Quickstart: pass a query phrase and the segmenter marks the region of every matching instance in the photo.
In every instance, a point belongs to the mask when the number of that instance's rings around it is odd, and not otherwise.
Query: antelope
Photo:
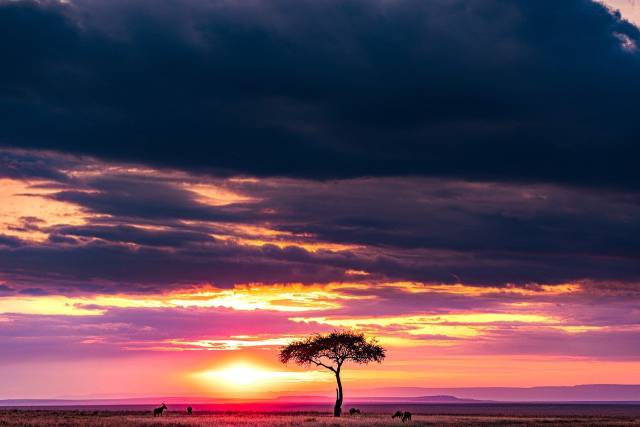
[[[361,414],[361,411],[359,409],[355,408],[351,408],[350,407],[349,412],[350,415]]]
[[[159,408],[154,408],[153,412],[155,418],[157,416],[162,416],[163,412],[163,411],[168,409],[166,405],[163,402],[162,404]]]
[[[402,412],[400,411],[396,411],[396,413],[392,416],[392,420],[394,418],[400,418],[403,423],[406,421],[410,421],[412,416],[410,412],[406,411]]]

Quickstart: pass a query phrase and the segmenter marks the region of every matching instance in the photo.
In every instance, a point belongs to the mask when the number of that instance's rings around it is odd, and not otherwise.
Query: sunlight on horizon
[[[274,371],[251,362],[241,361],[229,364],[217,369],[208,370],[194,373],[193,376],[200,382],[214,388],[227,388],[236,391],[244,391],[253,392],[257,390],[261,390],[267,387],[275,388],[282,385],[294,383],[313,382],[332,380],[331,376],[323,372],[315,371]]]

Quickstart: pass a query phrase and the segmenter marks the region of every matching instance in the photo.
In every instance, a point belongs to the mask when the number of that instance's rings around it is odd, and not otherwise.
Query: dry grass
[[[26,426],[105,427],[150,426],[167,427],[210,426],[231,427],[250,427],[267,426],[271,427],[316,426],[328,427],[371,426],[399,426],[404,425],[398,420],[393,420],[386,414],[367,414],[351,417],[347,416],[337,419],[325,413],[219,413],[197,414],[191,416],[181,413],[169,413],[161,418],[155,418],[147,413],[133,412],[54,410],[1,410],[0,415],[0,426]],[[448,427],[491,426],[564,426],[568,427],[579,426],[640,426],[640,419],[631,417],[513,417],[442,415],[421,415],[415,414],[412,421],[404,424],[410,426],[444,426]]]

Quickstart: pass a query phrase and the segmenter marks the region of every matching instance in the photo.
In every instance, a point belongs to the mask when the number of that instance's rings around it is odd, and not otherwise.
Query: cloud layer
[[[286,178],[209,177],[180,171],[45,152],[6,150],[1,154],[4,210],[0,248],[0,311],[10,360],[25,360],[43,354],[64,359],[71,352],[79,358],[198,351],[271,353],[275,347],[300,334],[345,327],[359,328],[375,335],[407,357],[406,351],[417,351],[434,357],[447,354],[462,357],[522,356],[630,360],[637,356],[638,310],[638,266],[640,202],[635,192],[591,190],[545,184],[530,185],[428,178],[366,178],[323,182]]]
[[[548,185],[521,185],[420,178],[372,178],[324,182],[284,179],[207,178],[175,171],[105,163],[89,158],[76,158],[54,154],[5,151],[3,157],[6,205],[16,207],[6,214],[1,243],[0,267],[6,280],[31,288],[78,289],[105,291],[160,289],[197,283],[211,283],[221,286],[252,282],[273,283],[301,282],[311,284],[358,279],[369,281],[411,281],[489,285],[557,283],[585,280],[636,282],[640,279],[639,256],[640,201],[634,192],[587,191]],[[15,179],[15,169],[21,170],[21,179]],[[21,168],[23,163],[39,167]]]
[[[631,188],[640,186],[637,168],[637,100],[640,94],[639,29],[592,0],[506,2],[499,0],[448,1],[253,1],[249,2],[197,1],[158,3],[145,1],[97,3],[83,0],[71,2],[0,2],[1,52],[5,65],[0,72],[0,145],[43,148],[206,171],[319,178],[395,175],[440,176],[498,181],[534,181]]]

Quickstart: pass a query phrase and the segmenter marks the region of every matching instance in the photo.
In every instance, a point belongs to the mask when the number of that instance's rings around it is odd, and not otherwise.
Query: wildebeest
[[[166,405],[163,402],[162,404],[159,408],[154,408],[153,412],[155,418],[157,416],[162,416],[163,412],[163,411],[168,409]]]
[[[350,407],[349,412],[350,415],[361,414],[361,411],[359,409],[355,408],[351,408]]]
[[[192,414],[193,408],[190,406],[188,406],[187,408],[187,412],[190,416]]]
[[[406,411],[402,412],[400,411],[396,411],[396,413],[391,417],[394,418],[401,418],[401,419],[403,423],[406,421],[410,421],[412,416],[410,412]]]

